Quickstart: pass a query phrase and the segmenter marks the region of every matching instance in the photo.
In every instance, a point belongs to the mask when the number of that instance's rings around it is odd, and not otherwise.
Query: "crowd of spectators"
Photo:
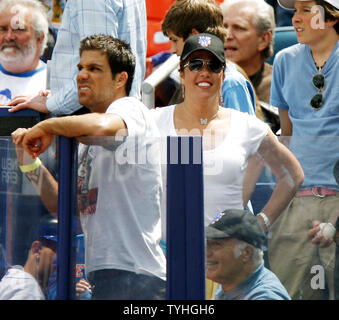
[[[335,299],[335,235],[338,216],[339,187],[333,173],[339,155],[338,96],[336,73],[339,67],[339,3],[335,0],[225,0],[220,5],[213,0],[175,0],[163,16],[162,31],[172,44],[170,50],[147,58],[147,14],[145,0],[0,0],[0,104],[12,113],[31,108],[48,116],[32,128],[18,128],[12,134],[19,170],[29,184],[34,187],[49,215],[58,218],[58,181],[39,158],[59,135],[78,139],[78,209],[81,226],[77,232],[84,234],[85,274],[76,287],[78,298],[89,292],[88,299],[164,299],[166,274],[166,168],[161,160],[161,136],[203,136],[204,178],[204,218],[206,241],[206,298],[231,300],[320,299]],[[10,266],[0,282],[0,299],[49,299],[48,280],[57,263],[55,235],[44,234],[31,241],[27,259],[22,266]],[[158,59],[163,64],[172,53],[180,57],[178,76],[180,84],[168,91],[168,79],[161,85],[163,106],[150,111],[141,101],[141,83],[147,77],[146,64]],[[250,200],[264,167],[272,174],[272,192],[259,212],[253,212]],[[275,29],[283,26],[294,26],[298,44],[274,53]],[[139,164],[139,154],[131,158],[131,148],[148,154],[146,163]],[[275,118],[261,107],[261,102],[279,109],[279,115]],[[321,267],[320,284],[314,285],[314,266]],[[15,292],[15,286],[20,282],[21,291]],[[274,54],[273,64],[266,62]]]

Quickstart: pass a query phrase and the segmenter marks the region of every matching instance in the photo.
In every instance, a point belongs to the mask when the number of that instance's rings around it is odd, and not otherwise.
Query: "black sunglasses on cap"
[[[324,98],[323,93],[323,92],[325,85],[325,76],[322,74],[321,69],[321,68],[319,68],[318,73],[313,76],[312,81],[312,82],[314,86],[318,91],[311,99],[310,103],[311,107],[315,110],[319,110],[322,107]]]
[[[192,59],[184,65],[184,68],[188,67],[191,72],[198,72],[202,70],[205,64],[206,64],[209,71],[217,74],[220,73],[224,66],[221,62],[215,59],[213,60],[196,59]]]

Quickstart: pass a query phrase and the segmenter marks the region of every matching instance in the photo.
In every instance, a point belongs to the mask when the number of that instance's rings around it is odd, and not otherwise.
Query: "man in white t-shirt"
[[[91,110],[91,114],[46,119],[30,129],[17,129],[12,135],[14,143],[18,146],[22,143],[26,151],[35,158],[47,149],[56,134],[76,138],[81,142],[78,153],[79,164],[78,171],[78,207],[85,240],[85,266],[88,279],[93,289],[92,299],[165,299],[165,257],[159,244],[161,235],[160,216],[160,202],[162,190],[160,160],[160,154],[157,141],[158,129],[148,109],[136,98],[127,96],[131,88],[135,65],[135,59],[128,44],[118,39],[103,35],[94,35],[81,40],[79,71],[77,79],[79,103]],[[30,180],[39,182],[39,177],[45,177],[46,169],[37,158],[33,163],[21,163],[21,167],[28,176],[36,176]],[[45,190],[43,184],[41,192]]]
[[[48,27],[48,20],[44,8],[40,2],[36,0],[0,0],[0,104],[5,104],[12,100],[15,96],[22,95],[36,95],[41,91],[46,89],[47,75],[47,69],[46,65],[40,58],[43,53],[47,43]]]

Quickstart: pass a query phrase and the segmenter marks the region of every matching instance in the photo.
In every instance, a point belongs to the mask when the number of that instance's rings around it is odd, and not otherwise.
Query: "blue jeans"
[[[95,300],[161,300],[165,299],[166,285],[165,281],[157,277],[134,273],[129,271],[114,269],[105,269],[94,271],[89,273],[88,278],[91,285],[93,287],[92,292],[92,299]]]

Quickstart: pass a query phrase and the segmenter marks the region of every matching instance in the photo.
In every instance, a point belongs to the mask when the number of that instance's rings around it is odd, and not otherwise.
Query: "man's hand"
[[[323,236],[320,232],[320,228],[319,226],[321,222],[316,220],[312,222],[313,226],[313,228],[308,231],[308,234],[309,238],[313,244],[320,248],[326,248],[330,246],[333,242],[333,238],[330,239]]]
[[[31,128],[26,131],[22,144],[26,152],[30,154],[33,158],[37,157],[42,153],[50,146],[53,141],[54,136],[43,129],[43,125],[42,127],[39,122],[38,124]]]
[[[92,288],[88,282],[86,280],[82,279],[80,281],[76,283],[76,296],[79,297],[80,297],[85,294],[86,291],[91,291],[91,287]]]
[[[16,148],[16,153],[19,163],[19,165],[26,165],[32,163],[32,157],[24,151],[24,149],[22,145],[22,142],[26,133],[27,133],[28,129],[24,128],[18,128],[18,129],[11,133],[13,143],[15,144]]]
[[[8,106],[13,107],[8,111],[11,112],[15,112],[24,109],[32,109],[42,113],[50,113],[50,112],[47,108],[46,103],[48,95],[49,97],[50,92],[46,90],[47,91],[42,91],[36,96],[15,96],[8,104]]]

